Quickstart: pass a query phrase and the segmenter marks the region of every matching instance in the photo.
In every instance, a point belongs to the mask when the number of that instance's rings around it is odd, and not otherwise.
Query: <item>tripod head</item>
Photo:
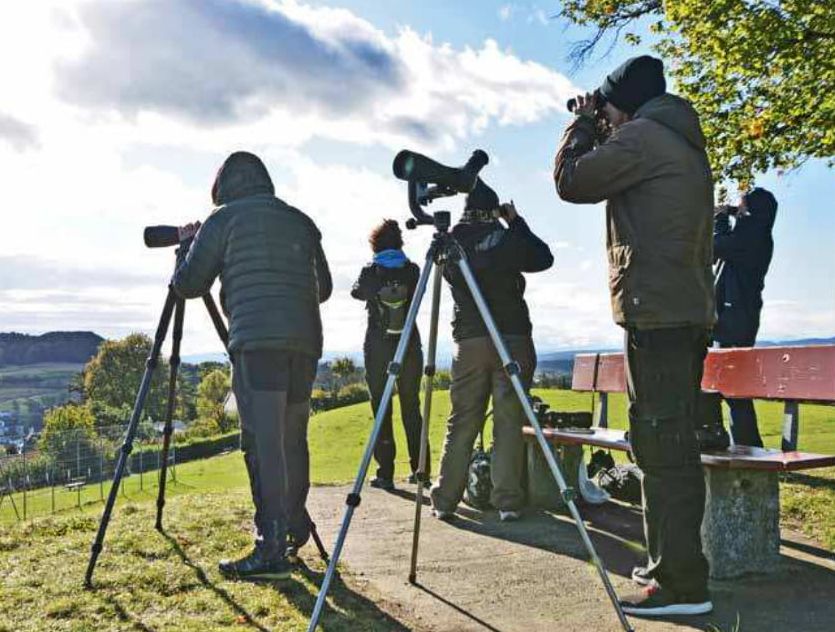
[[[408,202],[413,218],[407,221],[407,228],[413,229],[420,225],[431,225],[438,226],[436,218],[422,209],[437,198],[453,196],[459,193],[469,193],[477,183],[479,171],[490,161],[488,155],[483,150],[475,150],[467,162],[461,167],[449,167],[410,150],[402,150],[395,158],[392,166],[395,177],[408,181]]]

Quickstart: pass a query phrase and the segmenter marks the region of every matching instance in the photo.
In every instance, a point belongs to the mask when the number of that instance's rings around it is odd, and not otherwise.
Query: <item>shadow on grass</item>
[[[161,532],[163,536],[177,555],[186,566],[193,570],[200,584],[209,589],[233,610],[245,623],[261,632],[269,632],[269,629],[256,622],[251,614],[233,599],[229,593],[211,581],[203,569],[190,558],[176,539],[166,532]]]
[[[124,623],[130,624],[133,629],[142,632],[156,632],[156,631],[131,615],[117,599],[111,595],[109,595],[103,598],[103,601],[111,607],[120,621]]]
[[[337,573],[334,578],[328,596],[337,609],[326,606],[318,628],[324,631],[344,632],[357,629],[391,630],[397,632],[409,632],[410,629],[380,609],[370,600],[349,588]],[[183,563],[193,570],[200,584],[213,592],[237,614],[243,623],[261,632],[269,632],[269,628],[262,625],[226,591],[211,580],[202,567],[192,560],[173,536],[163,532],[163,536]],[[277,592],[281,593],[297,610],[310,618],[317,598],[300,582],[272,582]],[[297,569],[311,583],[320,586],[325,573],[312,570],[302,562]]]

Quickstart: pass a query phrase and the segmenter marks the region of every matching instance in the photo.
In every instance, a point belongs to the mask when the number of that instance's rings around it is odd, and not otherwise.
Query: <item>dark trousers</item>
[[[636,461],[643,473],[644,528],[648,554],[648,571],[663,588],[677,595],[701,599],[707,596],[708,564],[703,554],[700,533],[705,501],[705,485],[694,427],[695,404],[703,373],[703,364],[708,344],[708,334],[703,328],[681,327],[649,330],[627,329],[625,343],[626,379],[629,402],[630,442]]]
[[[420,341],[415,332],[409,345],[396,383],[400,403],[401,415],[407,441],[411,470],[415,473],[419,468],[420,440],[422,421],[420,407],[420,387],[423,365],[423,356]],[[394,357],[399,338],[395,336],[376,335],[372,333],[366,336],[364,348],[364,359],[366,371],[366,378],[371,398],[372,407],[375,417],[380,406],[385,386],[388,377],[387,368]],[[378,465],[377,477],[388,480],[393,479],[396,453],[392,421],[392,403],[387,408],[374,451],[374,457]],[[427,463],[426,472],[428,476],[430,458],[427,450]]]
[[[759,447],[763,447],[763,442],[759,432],[757,418],[753,402],[749,399],[726,399],[731,413],[731,433],[735,444]],[[751,339],[749,344],[733,345],[724,343],[720,343],[721,348],[735,347],[739,346],[752,347],[755,341]]]
[[[259,534],[264,533],[264,526],[268,521],[274,526],[269,529],[282,541],[288,531],[298,538],[304,536],[309,528],[305,505],[310,486],[307,435],[312,385],[316,375],[317,359],[300,353],[269,350],[236,352],[234,359],[233,386],[241,421],[241,446],[247,468],[255,509],[255,524]]]

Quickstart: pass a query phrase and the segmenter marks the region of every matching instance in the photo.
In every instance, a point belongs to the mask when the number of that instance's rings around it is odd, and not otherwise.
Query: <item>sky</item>
[[[552,270],[528,276],[528,298],[538,350],[618,347],[623,334],[612,322],[607,289],[602,205],[575,206],[557,200],[551,178],[554,150],[570,115],[563,110],[567,97],[596,87],[608,71],[628,56],[649,51],[621,45],[575,72],[566,58],[570,47],[584,32],[555,18],[559,3],[420,0],[172,0],[166,1],[44,0],[0,4],[0,186],[3,190],[0,241],[0,331],[92,330],[111,339],[137,330],[153,334],[174,264],[173,249],[146,250],[141,235],[144,225],[185,223],[204,218],[211,210],[209,190],[217,168],[231,151],[246,149],[262,156],[275,182],[278,196],[309,214],[320,227],[335,281],[334,296],[322,307],[327,354],[360,354],[365,324],[364,305],[348,296],[351,284],[370,257],[367,234],[382,218],[408,219],[405,184],[391,176],[391,159],[405,146],[451,164],[462,164],[476,147],[488,151],[491,161],[481,174],[505,202],[512,199],[533,229],[549,243],[557,259]],[[774,259],[766,284],[760,339],[780,340],[835,335],[835,177],[821,162],[811,161],[800,170],[783,175],[763,174],[755,183],[772,190],[779,200]],[[184,354],[214,353],[223,350],[200,302],[187,306]],[[427,228],[405,233],[407,255],[421,263],[431,234]],[[449,352],[450,296],[443,292],[441,355]],[[464,200],[457,198],[434,203],[458,216]],[[428,300],[418,322],[427,331]]]

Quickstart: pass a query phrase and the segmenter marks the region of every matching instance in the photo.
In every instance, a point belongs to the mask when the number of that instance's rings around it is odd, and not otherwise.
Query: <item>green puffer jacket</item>
[[[697,114],[688,101],[670,94],[664,94],[649,101],[638,109],[633,119],[617,128],[606,141],[595,147],[593,120],[579,116],[568,128],[557,153],[554,176],[558,195],[567,202],[594,203],[606,200],[609,281],[614,319],[620,325],[646,329],[693,325],[712,326],[715,320],[712,262],[713,182],[705,150],[705,142]]]
[[[267,170],[259,158],[246,152],[236,152],[227,159],[218,173],[212,192],[216,208],[200,228],[183,263],[179,266],[172,281],[175,291],[184,298],[198,297],[208,292],[217,276],[221,281],[221,303],[229,321],[229,349],[233,352],[258,349],[272,349],[301,352],[319,358],[322,352],[322,327],[318,305],[329,297],[332,289],[331,275],[321,245],[321,235],[313,221],[303,213],[274,196],[274,189]]]

